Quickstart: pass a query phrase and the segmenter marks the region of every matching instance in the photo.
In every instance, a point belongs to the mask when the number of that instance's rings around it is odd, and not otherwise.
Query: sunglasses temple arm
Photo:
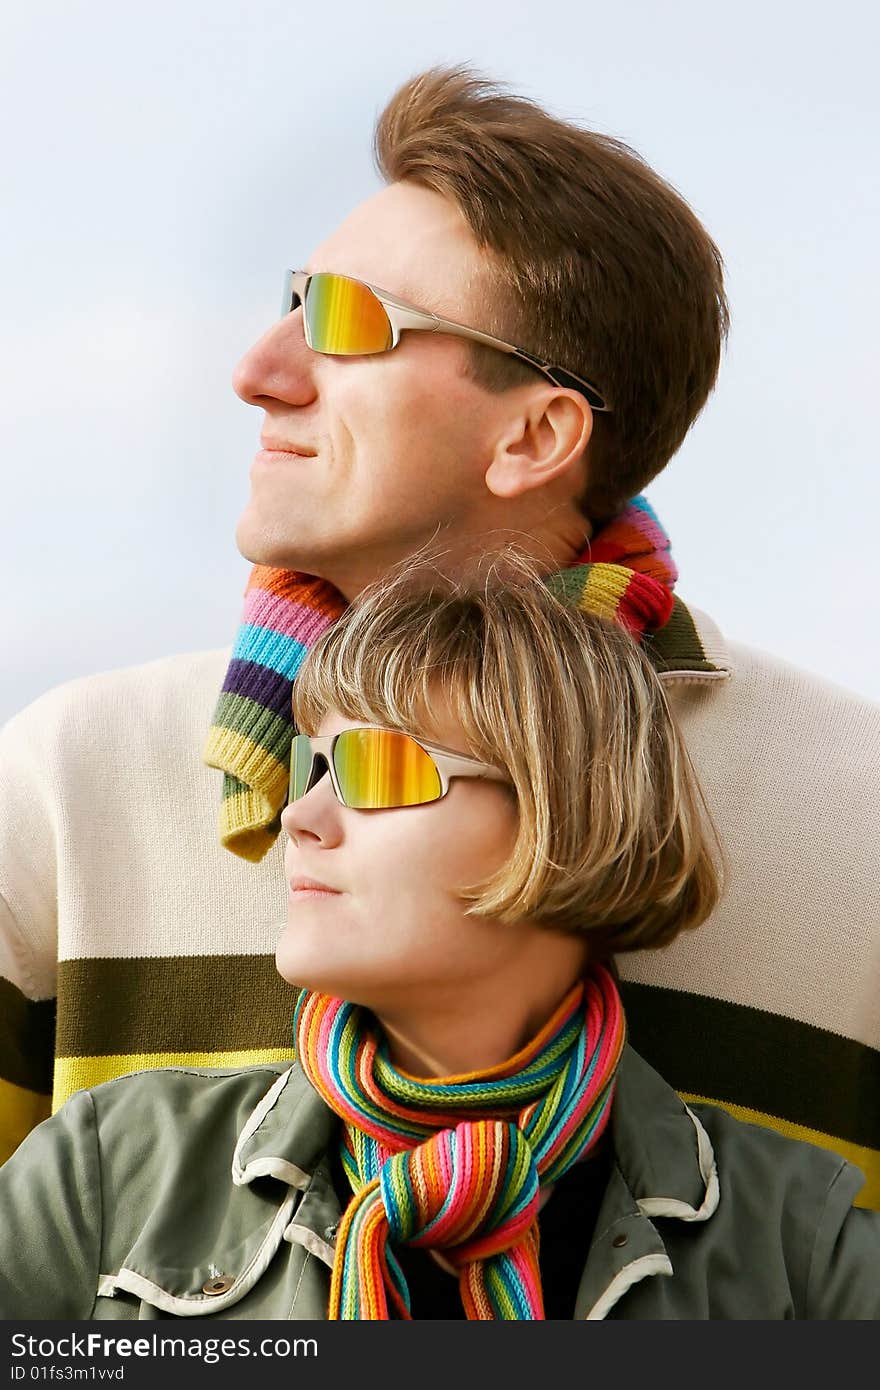
[[[601,394],[591,383],[549,363],[516,346],[481,332],[432,315],[435,322],[435,329],[456,336],[502,351],[540,372],[553,384],[578,391],[585,395],[594,411],[603,412],[612,410]],[[399,327],[418,326],[405,324],[401,318]]]
[[[429,750],[431,756],[446,778],[457,776],[462,776],[504,781],[509,780],[506,774],[501,770],[465,757],[459,758],[451,754],[442,754],[433,750]]]

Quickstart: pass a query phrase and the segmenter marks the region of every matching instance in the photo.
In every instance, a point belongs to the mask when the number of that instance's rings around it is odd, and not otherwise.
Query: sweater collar
[[[663,631],[646,635],[643,642],[661,681],[723,682],[734,674],[734,663],[729,647],[719,628],[707,614],[675,596],[671,618]]]

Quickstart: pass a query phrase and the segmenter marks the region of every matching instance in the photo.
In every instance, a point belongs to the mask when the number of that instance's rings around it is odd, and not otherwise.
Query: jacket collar
[[[611,1120],[612,1135],[617,1165],[637,1206],[648,1217],[671,1217],[689,1221],[702,1221],[711,1216],[718,1204],[718,1176],[711,1142],[698,1118],[663,1079],[633,1048],[626,1046],[623,1052]]]
[[[616,1165],[634,1202],[646,1216],[674,1217],[689,1221],[708,1219],[718,1204],[718,1182],[712,1146],[702,1124],[676,1093],[631,1046],[624,1046],[610,1122]],[[237,1187],[263,1176],[274,1176],[296,1188],[306,1190],[337,1131],[340,1122],[294,1063],[279,1076],[244,1124],[233,1155],[232,1178]]]
[[[696,1115],[681,1100],[675,1092],[629,1045],[624,1049],[612,1113],[611,1134],[615,1158],[578,1291],[575,1318],[602,1319],[630,1287],[647,1277],[674,1273],[664,1242],[651,1218],[662,1217],[700,1223],[711,1218],[719,1203],[719,1185],[714,1153],[709,1137]]]
[[[279,1076],[248,1118],[238,1137],[232,1160],[232,1180],[237,1187],[248,1184],[258,1177],[275,1177],[300,1190],[306,1189],[339,1127],[339,1118],[324,1102],[295,1062]]]

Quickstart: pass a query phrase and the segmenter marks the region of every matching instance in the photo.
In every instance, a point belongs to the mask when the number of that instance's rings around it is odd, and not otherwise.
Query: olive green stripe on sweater
[[[748,1108],[874,1150],[880,1149],[880,1053],[860,1043],[807,1024],[752,1008],[682,991],[623,981],[619,985],[629,1025],[629,1041],[677,1091]]]
[[[880,1149],[880,1054],[867,1046],[797,1021],[700,995],[623,981],[621,987],[631,1042],[676,1090],[747,1108],[872,1149]],[[278,976],[273,957],[269,954],[73,960],[59,964],[57,1054],[66,1057],[130,1054],[236,1051],[290,1047],[295,990]],[[821,1074],[824,1085],[811,1084]]]
[[[79,959],[59,962],[57,1056],[64,1057],[179,1052],[243,1051],[290,1047],[296,991],[278,975],[273,955],[238,955]]]

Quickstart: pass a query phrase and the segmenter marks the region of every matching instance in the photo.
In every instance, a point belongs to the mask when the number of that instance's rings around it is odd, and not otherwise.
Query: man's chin
[[[311,572],[305,563],[301,549],[287,536],[280,535],[270,527],[254,518],[248,509],[242,515],[236,527],[235,536],[236,547],[243,558],[254,564],[273,568]]]

